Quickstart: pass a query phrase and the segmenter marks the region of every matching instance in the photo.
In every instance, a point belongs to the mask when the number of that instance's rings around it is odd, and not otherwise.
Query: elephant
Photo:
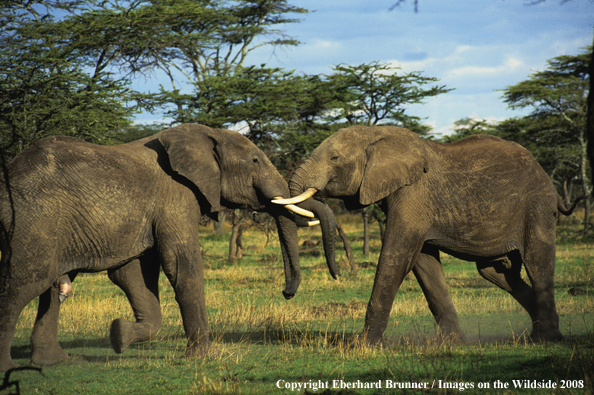
[[[406,128],[386,126],[354,126],[340,130],[323,141],[294,172],[288,184],[293,198],[273,201],[279,204],[304,204],[314,199],[341,198],[348,209],[361,208],[377,202],[386,215],[386,226],[371,296],[367,308],[362,336],[369,344],[381,344],[396,294],[405,276],[412,271],[420,285],[439,328],[439,338],[464,341],[456,311],[448,291],[439,255],[441,251],[463,260],[475,262],[480,275],[511,294],[530,315],[532,326],[531,338],[536,341],[556,341],[562,339],[553,291],[555,264],[556,221],[559,212],[569,216],[577,201],[569,209],[565,207],[549,177],[530,153],[518,144],[488,135],[475,135],[450,143],[440,143],[423,139]],[[323,234],[324,244],[333,244],[335,233]],[[522,263],[526,269],[531,286],[520,277]]]
[[[206,214],[214,218],[224,208],[241,208],[267,212],[276,219],[284,265],[286,284],[283,294],[286,299],[292,298],[298,289],[300,278],[296,220],[286,208],[271,203],[271,199],[289,196],[288,184],[261,150],[240,133],[193,124],[185,124],[167,129],[147,138],[120,145],[106,146],[95,145],[72,137],[56,136],[42,139],[22,152],[6,167],[0,183],[0,370],[7,370],[15,366],[9,354],[19,313],[30,301],[39,296],[39,306],[31,338],[32,350],[31,361],[42,366],[62,362],[68,356],[58,342],[58,320],[60,304],[69,294],[72,281],[78,273],[107,271],[109,278],[126,293],[137,322],[120,319],[113,321],[110,332],[111,343],[116,352],[121,353],[132,343],[148,339],[160,329],[161,321],[158,288],[158,279],[161,268],[174,289],[188,343],[184,354],[188,357],[210,356],[218,352],[210,342],[204,294],[203,266],[198,235],[201,217]]]

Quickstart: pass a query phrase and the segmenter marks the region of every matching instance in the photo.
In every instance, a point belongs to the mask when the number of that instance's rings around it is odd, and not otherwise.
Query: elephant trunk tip
[[[288,292],[285,290],[283,290],[282,293],[285,299],[288,300],[292,299],[295,295],[295,292]]]
[[[295,295],[296,294],[299,287],[300,281],[300,277],[298,273],[291,282],[286,284],[285,288],[282,292],[283,295],[286,300],[292,299]]]

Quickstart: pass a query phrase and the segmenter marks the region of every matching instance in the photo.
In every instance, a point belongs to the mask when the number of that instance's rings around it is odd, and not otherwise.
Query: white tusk
[[[310,227],[315,226],[320,224],[320,221],[318,220],[309,221],[301,219],[302,218],[297,218],[296,221],[297,226],[302,228],[305,227]]]
[[[297,214],[307,217],[313,218],[316,216],[310,211],[306,210],[294,205],[290,204],[289,204],[285,206],[288,210],[292,211]]]
[[[301,194],[292,198],[285,199],[281,198],[276,198],[272,200],[273,203],[285,205],[289,205],[293,204],[300,203],[313,196],[317,191],[318,190],[314,188],[310,188]]]

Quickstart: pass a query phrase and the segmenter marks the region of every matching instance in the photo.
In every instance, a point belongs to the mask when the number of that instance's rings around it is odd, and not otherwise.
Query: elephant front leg
[[[124,266],[109,271],[108,275],[111,280],[123,290],[127,297],[133,310],[136,322],[120,318],[113,321],[110,330],[110,339],[112,347],[117,354],[123,353],[131,344],[149,340],[161,329],[162,321],[158,290],[158,283],[160,268],[158,260],[149,254],[141,259],[137,259]]]
[[[205,303],[204,284],[204,278],[202,260],[199,252],[200,248],[196,241],[192,241],[192,248],[179,245],[175,250],[168,248],[166,243],[161,246],[163,270],[174,289],[176,300],[179,306],[184,328],[188,341],[185,357],[203,357],[219,355],[219,351],[211,345],[209,337],[209,329]]]
[[[413,269],[414,274],[424,294],[430,309],[439,327],[439,337],[445,341],[464,341],[464,336],[459,325],[457,313],[448,290],[442,266],[439,257],[439,250],[433,246],[425,245],[422,250]]]
[[[363,335],[369,344],[379,344],[387,326],[394,299],[399,288],[406,275],[411,271],[422,246],[423,237],[419,235],[404,235],[386,231],[380,256],[370,300],[367,310]]]
[[[60,291],[60,284],[55,284],[39,296],[38,311],[36,319],[32,333],[31,344],[32,349],[31,362],[38,365],[53,365],[63,361],[69,356],[61,347],[58,341],[58,322],[60,306],[60,299],[59,295]]]

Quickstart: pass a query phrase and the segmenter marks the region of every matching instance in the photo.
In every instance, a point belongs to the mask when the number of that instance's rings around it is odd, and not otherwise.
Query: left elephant
[[[74,138],[57,136],[41,140],[25,150],[13,160],[0,178],[0,372],[15,367],[10,351],[19,314],[30,301],[39,296],[39,307],[32,335],[32,362],[43,365],[59,363],[68,356],[58,343],[58,325],[60,284],[73,280],[77,273],[107,271],[111,280],[124,290],[132,306],[137,322],[120,319],[113,321],[110,337],[116,352],[121,352],[131,343],[148,339],[160,329],[161,321],[157,281],[161,267],[172,286],[180,309],[187,340],[186,356],[205,356],[217,351],[211,346],[205,305],[203,267],[198,236],[199,221],[203,214],[214,215],[225,207],[267,211],[276,221],[284,263],[286,286],[283,294],[288,300],[296,293],[300,280],[296,225],[293,216],[283,207],[270,203],[272,198],[289,196],[288,185],[262,151],[240,133],[193,124],[187,124],[165,130],[151,137],[118,146],[98,146]]]

